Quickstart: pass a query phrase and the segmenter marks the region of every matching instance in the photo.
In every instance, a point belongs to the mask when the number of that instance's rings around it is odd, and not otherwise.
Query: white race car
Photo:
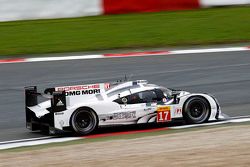
[[[135,81],[130,81],[118,82],[113,84],[109,83],[101,83],[84,85],[64,86],[46,89],[43,93],[38,93],[36,86],[28,87],[25,88],[26,106],[26,122],[27,128],[33,131],[47,129],[51,135],[59,131],[72,131],[79,135],[83,135],[91,133],[98,127],[119,125],[123,125],[147,123],[161,123],[173,121],[177,119],[181,119],[190,124],[197,124],[222,118],[221,109],[216,99],[212,96],[208,94],[195,93],[191,93],[184,91],[170,89],[159,86],[153,84],[149,84],[146,80],[139,80]],[[38,95],[47,98],[45,102],[38,103]]]

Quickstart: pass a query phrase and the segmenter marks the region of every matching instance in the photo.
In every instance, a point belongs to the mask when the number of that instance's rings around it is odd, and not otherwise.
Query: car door
[[[135,112],[136,114],[136,119],[133,120],[135,121],[139,121],[139,123],[145,123],[154,115],[157,108],[157,99],[156,93],[152,90],[148,90],[146,91],[139,92],[123,97],[122,97],[116,100],[120,105],[122,109],[126,112],[130,113],[131,112]],[[142,118],[144,119],[140,121],[138,120]]]

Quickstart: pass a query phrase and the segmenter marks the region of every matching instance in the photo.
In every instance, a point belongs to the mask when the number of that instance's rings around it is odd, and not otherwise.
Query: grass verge
[[[66,19],[27,21],[6,22],[0,23],[0,56],[38,54],[83,51],[93,51],[111,49],[133,48],[146,47],[160,47],[184,45],[225,43],[246,42],[250,42],[250,7],[231,7],[229,8],[218,8],[187,11],[151,13],[119,15],[101,16]]]
[[[167,134],[179,133],[184,132],[201,131],[207,129],[212,129],[224,127],[233,126],[241,126],[250,125],[250,122],[245,122],[241,123],[237,123],[227,124],[215,125],[199,127],[196,127],[184,129],[178,129],[164,130],[152,132],[139,133],[133,134],[121,135],[111,136],[96,138],[89,138],[76,140],[72,141],[57,143],[46,144],[34,146],[30,146],[15,148],[3,150],[0,150],[0,153],[11,152],[20,152],[33,150],[37,150],[49,148],[54,147],[60,147],[69,145],[86,144],[94,142],[101,142],[113,140],[126,140],[130,139],[141,138],[149,136],[157,136]]]

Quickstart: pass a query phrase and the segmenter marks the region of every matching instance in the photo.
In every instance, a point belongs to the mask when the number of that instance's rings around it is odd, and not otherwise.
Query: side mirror
[[[173,103],[175,104],[179,103],[179,101],[177,97],[180,93],[178,92],[172,92],[173,99],[174,99]]]

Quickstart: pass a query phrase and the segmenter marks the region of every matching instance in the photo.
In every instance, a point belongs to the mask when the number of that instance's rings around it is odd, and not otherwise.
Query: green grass
[[[138,14],[116,15],[77,18],[69,19],[42,20],[32,21],[21,21],[0,23],[0,56],[15,55],[21,55],[64,52],[87,51],[93,51],[110,49],[156,47],[162,47],[186,45],[227,43],[242,42],[250,42],[250,7],[232,7],[230,8],[222,8],[208,9],[189,11],[150,13]]]

